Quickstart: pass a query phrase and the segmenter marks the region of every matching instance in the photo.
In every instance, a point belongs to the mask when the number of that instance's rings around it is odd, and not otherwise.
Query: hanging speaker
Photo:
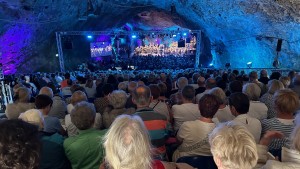
[[[281,51],[282,44],[283,40],[282,39],[278,39],[277,44],[276,51],[279,52]]]

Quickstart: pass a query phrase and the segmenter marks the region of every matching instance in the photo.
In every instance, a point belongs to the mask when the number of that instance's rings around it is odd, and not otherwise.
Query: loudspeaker
[[[178,48],[183,47],[185,47],[185,40],[179,40],[178,43]]]
[[[282,39],[278,39],[277,44],[276,51],[279,52],[281,51],[282,44],[283,40]]]
[[[73,43],[71,42],[64,42],[63,47],[65,49],[73,49]]]

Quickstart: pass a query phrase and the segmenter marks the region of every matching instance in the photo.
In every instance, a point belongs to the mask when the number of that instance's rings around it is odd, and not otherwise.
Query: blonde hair
[[[293,91],[289,89],[281,89],[283,90],[278,90],[274,95],[274,102],[275,108],[278,112],[283,113],[287,113],[292,114],[296,112],[296,111],[299,107],[299,99],[297,94]]]
[[[285,88],[288,88],[291,82],[290,77],[286,76],[282,76],[278,79],[281,81]]]
[[[257,163],[258,157],[256,143],[253,137],[245,127],[236,124],[232,123],[226,123],[219,126],[213,130],[209,137],[209,142],[211,147],[211,151],[214,157],[215,158],[219,158],[222,164],[225,169],[252,169]]]
[[[282,82],[278,80],[274,79],[275,80],[270,80],[268,83],[268,93],[273,94],[278,90],[283,89],[285,88]]]
[[[108,165],[113,169],[151,169],[152,158],[151,157],[151,145],[149,136],[146,128],[143,122],[139,116],[122,115],[117,117],[106,134],[104,138],[104,146],[106,154],[105,159]]]

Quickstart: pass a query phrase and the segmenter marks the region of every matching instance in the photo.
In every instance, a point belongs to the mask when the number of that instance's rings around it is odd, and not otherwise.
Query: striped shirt
[[[289,120],[274,118],[270,118],[272,119],[264,119],[261,121],[262,125],[262,136],[269,130],[273,130],[282,132],[284,134],[284,138],[280,139],[273,139],[269,145],[269,150],[276,150],[280,149],[284,146],[288,144],[290,135],[294,127],[293,119]],[[286,121],[290,123],[284,123],[281,121]]]
[[[141,117],[149,133],[152,145],[156,148],[155,149],[156,155],[162,157],[165,155],[166,151],[165,143],[168,136],[168,132],[167,127],[168,129],[168,123],[167,118],[163,115],[156,112],[151,108],[144,108],[146,109],[141,109],[137,111],[136,111],[135,115],[137,115]]]

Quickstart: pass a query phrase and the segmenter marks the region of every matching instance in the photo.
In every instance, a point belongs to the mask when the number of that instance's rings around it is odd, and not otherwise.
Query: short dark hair
[[[101,89],[103,94],[106,95],[107,95],[113,91],[114,89],[113,90],[113,85],[108,83],[106,84],[104,84]]]
[[[216,113],[218,110],[220,105],[218,100],[217,97],[211,94],[206,94],[200,98],[199,103],[199,108],[201,116],[205,117],[206,118],[213,118]]]
[[[239,80],[235,80],[229,83],[229,91],[232,93],[238,92],[242,92],[243,85],[242,82],[239,81]]]
[[[65,73],[64,77],[65,75],[65,79],[70,79],[70,73]]]
[[[159,89],[158,85],[154,84],[150,84],[152,85],[149,85],[149,87],[151,91],[151,93],[153,97],[153,99],[158,99],[160,95],[160,87]]]
[[[71,113],[71,115],[70,113],[72,123],[80,130],[84,130],[88,129],[92,127],[94,123],[96,115],[96,111],[94,105],[85,101],[83,101],[78,103],[77,103]]]
[[[2,122],[0,122],[0,136],[1,134],[0,141],[0,166],[4,168],[13,168],[17,169],[28,168],[34,169],[39,167],[39,159],[41,146],[38,135],[39,135],[37,126],[30,124],[21,120],[5,120]]]
[[[37,109],[43,109],[47,107],[48,105],[52,105],[53,103],[53,102],[52,98],[47,95],[41,94],[37,96],[36,95],[35,101],[35,105]]]
[[[239,92],[237,92],[232,94],[231,94],[229,98],[229,105],[234,107],[239,114],[244,114],[248,113],[250,105],[250,101],[247,95],[243,93]]]
[[[189,85],[187,85],[183,88],[182,92],[181,92],[183,97],[188,100],[193,100],[195,96],[195,88],[194,90],[193,86]]]

